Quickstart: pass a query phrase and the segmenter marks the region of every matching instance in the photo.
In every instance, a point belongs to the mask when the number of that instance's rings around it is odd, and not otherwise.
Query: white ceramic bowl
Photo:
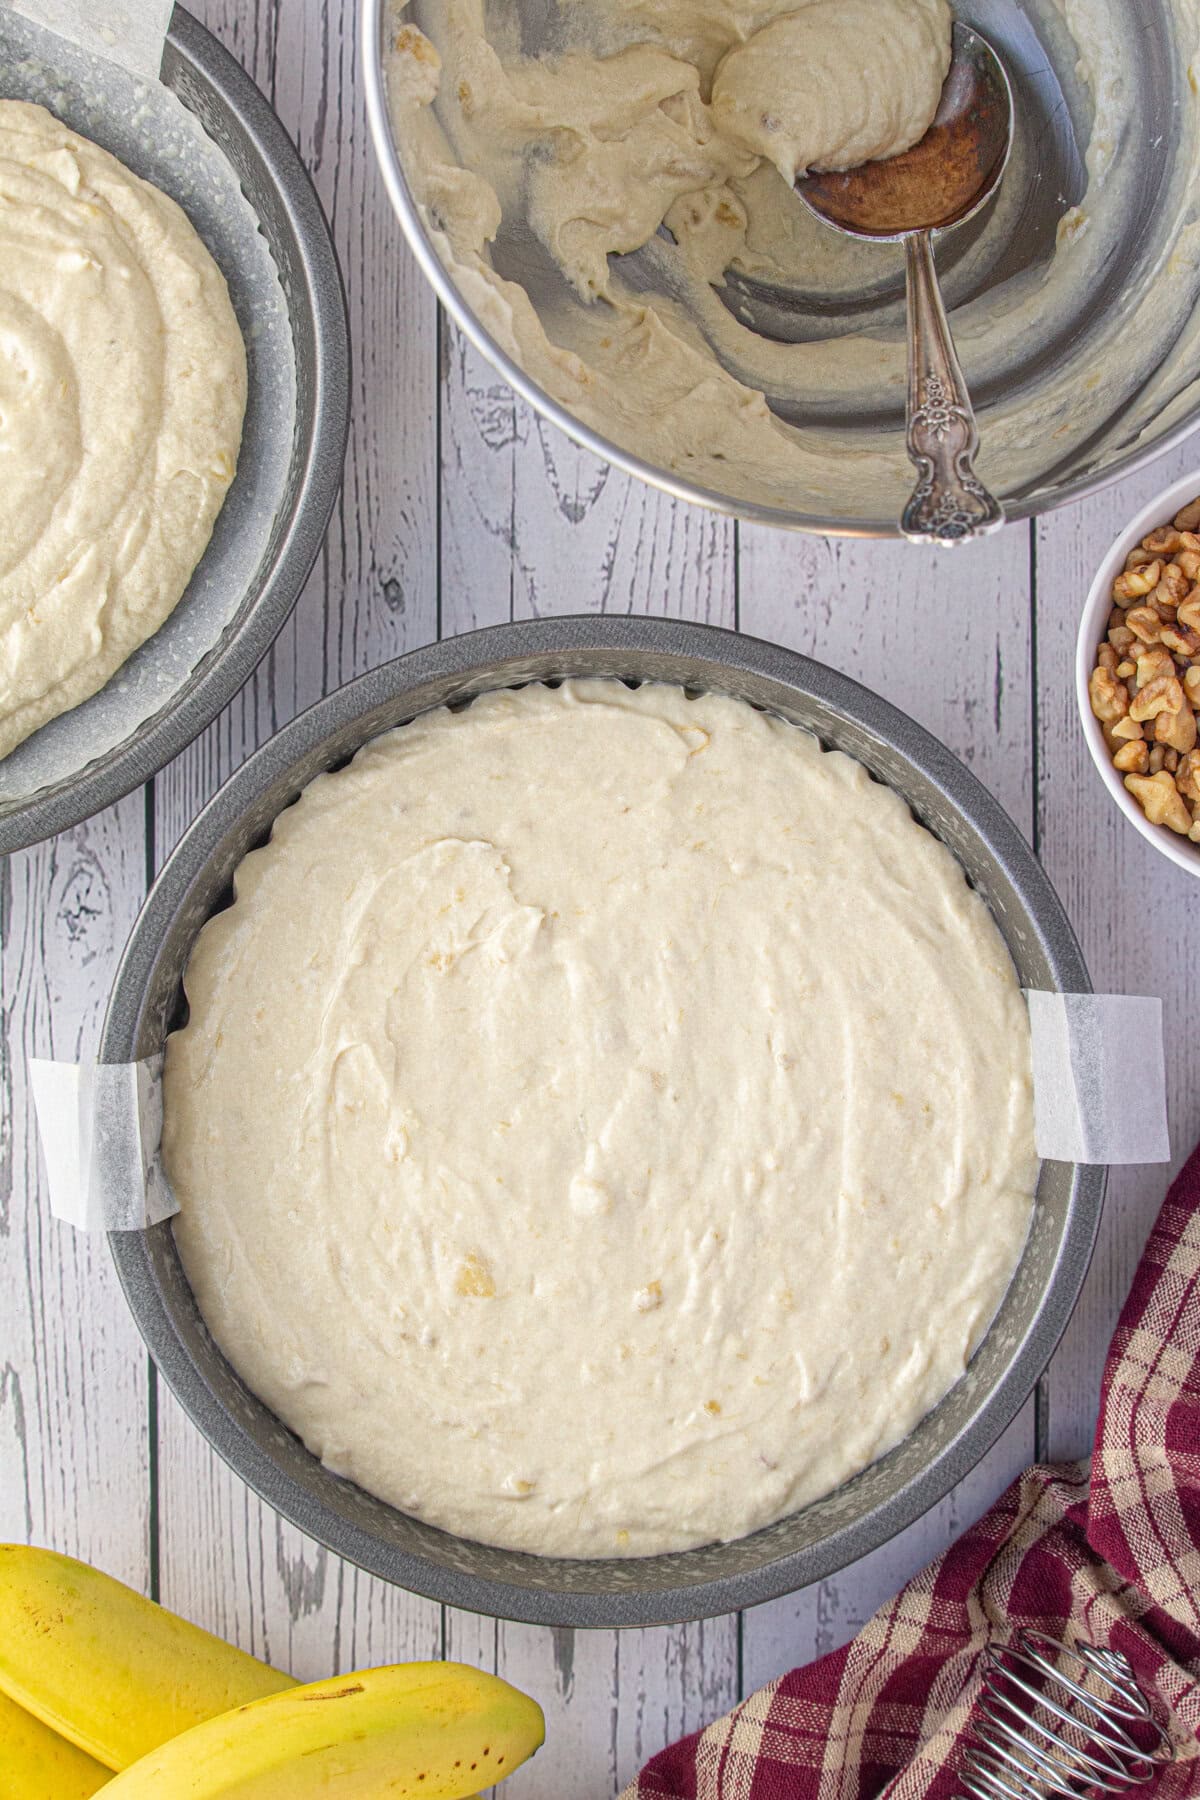
[[[1076,692],[1086,743],[1107,790],[1135,829],[1163,855],[1195,876],[1200,876],[1200,846],[1163,825],[1152,825],[1138,803],[1126,788],[1121,773],[1114,768],[1100,723],[1091,710],[1088,687],[1099,645],[1105,640],[1113,582],[1123,569],[1127,555],[1151,531],[1172,521],[1176,513],[1200,494],[1200,470],[1184,476],[1149,502],[1120,533],[1097,570],[1083,611],[1076,652]]]

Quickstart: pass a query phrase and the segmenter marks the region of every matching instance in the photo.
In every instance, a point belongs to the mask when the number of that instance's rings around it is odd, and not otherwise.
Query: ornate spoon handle
[[[901,529],[909,540],[950,545],[993,531],[1005,521],[1002,507],[975,476],[972,460],[979,446],[976,423],[940,294],[929,232],[916,232],[905,237],[909,327],[907,452],[921,474],[901,520]]]

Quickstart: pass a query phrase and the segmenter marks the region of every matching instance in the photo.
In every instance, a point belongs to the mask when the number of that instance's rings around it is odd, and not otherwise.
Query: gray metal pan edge
[[[350,342],[344,290],[330,231],[308,173],[276,113],[240,65],[188,11],[175,6],[161,64],[163,82],[180,96],[232,163],[267,238],[287,299],[296,362],[296,429],[287,489],[268,553],[224,634],[166,706],[115,749],[73,775],[22,800],[0,804],[0,853],[11,852],[64,831],[145,783],[199,734],[247,681],[294,607],[322,543],[340,487],[349,422]]]
[[[681,1621],[757,1604],[823,1578],[880,1545],[925,1512],[970,1471],[1015,1416],[1052,1354],[1072,1312],[1088,1267],[1101,1212],[1105,1171],[1049,1162],[1043,1166],[1030,1240],[1000,1313],[962,1380],[906,1441],[848,1484],[790,1518],[737,1542],[652,1558],[596,1561],[545,1559],[465,1542],[400,1513],[326,1470],[242,1384],[210,1339],[181,1270],[169,1224],[109,1238],[118,1273],[140,1329],[161,1372],[201,1432],[252,1488],[300,1528],[369,1571],[430,1598],[494,1616],[552,1625],[607,1627]],[[180,1014],[182,970],[202,922],[229,899],[233,869],[317,772],[344,763],[364,741],[428,709],[497,687],[578,673],[670,682],[731,693],[813,730],[824,742],[852,754],[907,799],[914,812],[952,848],[995,913],[1024,984],[1085,992],[1091,987],[1078,944],[1049,881],[1011,820],[965,767],[916,723],[848,678],[790,651],[721,629],[669,620],[595,616],[535,621],[482,630],[411,653],[345,685],[285,727],[230,778],[179,842],[146,902],[120,965],[103,1031],[101,1061],[124,1062],[157,1050]]]

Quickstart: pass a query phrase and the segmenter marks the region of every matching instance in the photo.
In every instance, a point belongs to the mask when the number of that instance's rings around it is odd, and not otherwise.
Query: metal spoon
[[[951,545],[996,529],[1004,520],[1003,508],[975,476],[973,462],[979,443],[976,422],[941,297],[933,256],[932,234],[971,219],[995,191],[1007,165],[1013,137],[1013,96],[1004,66],[985,38],[958,22],[953,26],[953,58],[935,119],[920,142],[902,154],[841,173],[815,174],[796,182],[797,193],[822,220],[854,237],[905,243],[907,279],[909,375],[907,449],[921,476],[900,521],[908,539]]]

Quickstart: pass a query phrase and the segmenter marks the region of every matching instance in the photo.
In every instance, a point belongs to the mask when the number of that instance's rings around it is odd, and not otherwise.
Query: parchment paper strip
[[[173,0],[0,0],[14,11],[65,38],[90,53],[120,64],[139,78],[158,80],[165,38],[173,9]]]
[[[1039,1156],[1048,1160],[1116,1165],[1162,1163],[1170,1160],[1161,999],[1116,995],[1068,994],[1031,990],[1027,991],[1032,1041],[1036,1145]]]
[[[31,1059],[29,1067],[54,1216],[84,1231],[144,1230],[179,1210],[161,1168],[159,1157],[162,1123],[161,1053],[140,1062],[122,1065],[79,1065]]]
[[[1159,1163],[1169,1160],[1161,1000],[1115,995],[1068,995],[1032,990],[1026,992],[1030,1015],[1037,1153],[1042,1159],[1105,1164]],[[32,1060],[30,1069],[54,1215],[80,1229],[94,1231],[145,1229],[178,1211],[159,1159],[162,1122],[162,1054],[128,1065],[78,1065]]]

